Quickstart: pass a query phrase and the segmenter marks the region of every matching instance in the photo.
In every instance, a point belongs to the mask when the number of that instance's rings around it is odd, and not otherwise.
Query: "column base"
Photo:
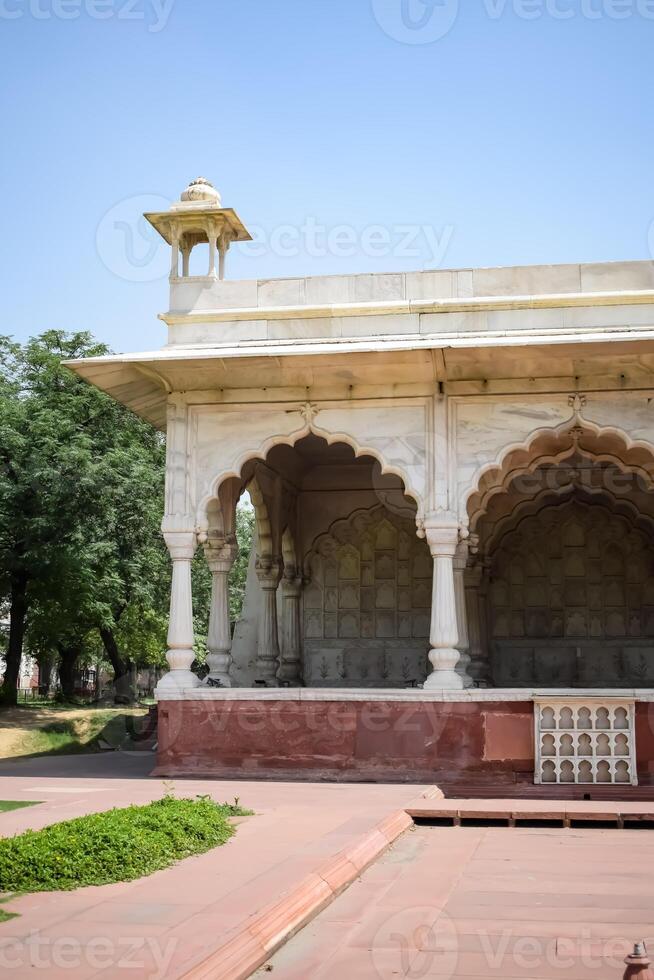
[[[464,690],[464,684],[462,678],[454,671],[438,671],[432,673],[426,680],[422,689],[431,690]]]
[[[294,687],[300,687],[304,686],[303,682],[300,675],[299,665],[288,665],[282,664],[282,665],[277,672],[277,678],[280,684],[288,685]]]
[[[201,681],[192,671],[185,669],[175,669],[166,674],[160,679],[155,691],[156,695],[167,692],[184,690],[201,686]]]
[[[464,650],[460,655],[459,661],[455,669],[457,674],[461,677],[464,690],[474,686],[474,678],[468,673],[471,662],[471,658]]]
[[[264,683],[266,687],[279,687],[279,681],[276,675],[272,675],[259,671],[255,674],[254,681],[254,686],[260,686]]]
[[[452,648],[433,648],[430,653],[429,657],[433,670],[424,683],[423,688],[430,690],[463,690],[465,686],[464,679],[457,671],[456,667],[459,660],[459,651]]]

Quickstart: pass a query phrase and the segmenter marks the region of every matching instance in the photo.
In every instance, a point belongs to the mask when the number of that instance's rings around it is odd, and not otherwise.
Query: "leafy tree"
[[[41,649],[59,650],[62,685],[70,692],[75,667],[89,645],[89,633],[99,630],[121,694],[126,677],[128,688],[138,658],[152,654],[152,644],[142,643],[142,622],[156,622],[159,635],[167,601],[169,565],[158,527],[163,506],[164,456],[163,438],[146,423],[62,366],[61,360],[105,354],[108,350],[84,333],[72,334],[50,331],[21,348],[6,338],[0,338],[0,594],[6,598],[10,619],[3,690],[5,700],[14,703],[26,628],[30,627]]]
[[[116,701],[127,702],[134,698],[137,667],[146,664],[164,664],[171,567],[160,530],[164,491],[165,453],[163,436],[121,405],[62,366],[62,360],[107,354],[107,349],[86,333],[47,332],[22,347],[0,336],[0,609],[9,611],[2,699],[14,704],[25,637],[45,667],[57,656],[63,695],[73,696],[76,667],[98,660],[99,643],[114,672]],[[237,619],[242,605],[253,529],[253,511],[239,507],[236,524],[240,553],[231,574],[231,617]],[[195,611],[199,661],[205,654],[212,577],[200,551],[193,566]]]
[[[230,618],[232,623],[239,619],[242,609],[245,596],[246,585],[254,528],[254,511],[251,507],[240,504],[236,512],[236,535],[239,548],[239,553],[230,573]]]

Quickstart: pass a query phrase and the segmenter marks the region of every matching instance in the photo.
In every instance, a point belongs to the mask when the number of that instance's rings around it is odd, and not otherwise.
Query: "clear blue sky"
[[[452,0],[173,0],[139,0],[0,0],[0,56],[3,151],[0,163],[3,207],[1,273],[5,332],[23,338],[51,327],[90,330],[117,350],[156,349],[166,338],[156,314],[167,306],[166,253],[142,237],[138,211],[177,198],[189,179],[204,174],[220,189],[224,202],[267,236],[256,254],[232,250],[228,275],[237,278],[486,265],[650,258],[648,232],[654,216],[654,1],[645,0],[467,0]],[[307,239],[306,222],[318,227],[315,240]],[[415,228],[408,249],[403,225]],[[350,226],[344,240],[335,236],[340,225]]]

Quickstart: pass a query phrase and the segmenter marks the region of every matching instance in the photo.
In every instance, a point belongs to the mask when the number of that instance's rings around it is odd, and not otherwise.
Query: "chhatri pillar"
[[[277,676],[281,684],[287,684],[291,686],[302,686],[302,655],[301,636],[300,603],[303,585],[303,580],[294,567],[290,566],[284,570],[284,574],[281,585],[282,591],[282,642],[280,664]]]
[[[196,532],[165,531],[164,538],[172,560],[172,575],[167,659],[171,671],[160,680],[158,687],[161,690],[175,690],[200,686],[199,678],[190,670],[195,657],[191,575],[191,565],[197,546]]]
[[[431,650],[428,657],[434,670],[425,681],[424,688],[429,689],[460,690],[465,686],[463,680],[456,670],[460,655],[457,648],[458,636],[454,570],[454,559],[459,541],[459,527],[455,516],[446,511],[427,516],[424,525],[425,534],[434,561],[430,637]]]
[[[238,546],[232,542],[225,542],[217,546],[209,541],[205,546],[205,556],[212,575],[212,590],[207,643],[208,651],[207,662],[210,670],[205,682],[208,686],[232,687],[229,671],[232,662],[231,651],[231,630],[229,604],[229,575],[238,553]]]
[[[278,635],[277,602],[277,590],[282,574],[282,559],[269,556],[261,556],[256,559],[255,569],[262,592],[263,599],[258,628],[257,655],[257,681],[265,681],[266,686],[280,686],[277,674],[280,664],[280,655]]]

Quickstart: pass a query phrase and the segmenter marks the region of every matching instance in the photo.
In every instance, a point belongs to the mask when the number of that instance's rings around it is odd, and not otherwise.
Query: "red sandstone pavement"
[[[8,904],[20,917],[0,925],[0,974],[14,977],[81,978],[230,978],[248,976],[248,966],[273,953],[286,928],[326,909],[273,959],[275,976],[324,978],[464,976],[472,980],[483,977],[621,977],[620,960],[628,944],[654,934],[654,835],[650,831],[554,830],[443,828],[406,831],[386,857],[377,857],[408,823],[404,810],[423,816],[445,811],[492,815],[522,812],[596,816],[647,812],[643,803],[522,800],[418,800],[419,786],[177,780],[173,786],[178,795],[208,793],[220,801],[238,798],[258,814],[241,822],[236,837],[223,847],[136,882],[62,893],[25,896]],[[45,800],[34,808],[0,814],[0,834],[10,834],[84,813],[158,798],[171,785],[147,776],[153,757],[117,753],[99,756],[59,757],[0,763],[0,799]],[[606,944],[616,938],[622,942],[618,952]],[[354,879],[348,890],[334,900],[334,894]]]
[[[238,796],[242,805],[254,809],[257,815],[240,821],[236,836],[224,846],[139,881],[62,893],[45,893],[17,898],[4,907],[21,917],[0,924],[0,974],[17,979],[42,975],[50,980],[126,976],[131,978],[180,977],[241,931],[259,911],[288,894],[326,861],[357,843],[379,823],[408,804],[422,791],[420,786],[352,785],[268,782],[172,780],[177,795],[209,794],[218,801],[232,801]],[[0,763],[0,799],[45,801],[39,806],[0,814],[0,833],[8,835],[82,814],[159,798],[172,783],[146,777],[153,763],[152,756],[113,753],[107,755],[45,758]]]
[[[624,974],[623,958],[636,941],[650,939],[649,947],[654,951],[654,833],[648,831],[511,829],[420,827],[405,833],[392,848],[269,961],[275,980],[360,980],[401,978],[511,978],[583,980],[620,980]]]

